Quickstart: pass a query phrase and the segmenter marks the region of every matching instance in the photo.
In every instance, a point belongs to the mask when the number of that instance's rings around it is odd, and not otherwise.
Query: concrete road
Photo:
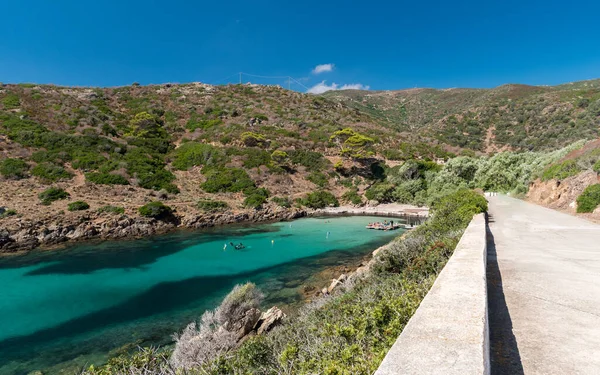
[[[489,308],[492,374],[527,374],[559,375],[574,374],[600,374],[600,225],[565,214],[504,196],[489,197],[488,270]]]

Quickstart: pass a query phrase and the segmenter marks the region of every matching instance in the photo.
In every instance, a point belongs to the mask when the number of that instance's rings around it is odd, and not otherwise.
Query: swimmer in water
[[[326,237],[327,238],[329,238],[330,233],[328,230]]]
[[[225,242],[223,249],[223,251],[225,251],[227,247],[227,245]]]
[[[274,240],[271,241],[272,245],[274,245]]]

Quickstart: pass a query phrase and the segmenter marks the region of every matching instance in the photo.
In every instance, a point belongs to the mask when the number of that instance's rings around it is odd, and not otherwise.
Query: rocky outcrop
[[[259,335],[269,331],[274,327],[280,323],[286,316],[280,309],[274,306],[262,314],[254,326],[255,331]]]
[[[39,247],[50,247],[66,242],[97,239],[118,239],[143,237],[167,232],[179,228],[203,228],[226,224],[248,222],[263,222],[295,219],[306,215],[306,211],[294,209],[289,210],[266,208],[261,210],[254,210],[237,213],[231,212],[212,214],[189,215],[181,217],[175,215],[167,220],[159,220],[141,217],[131,217],[126,215],[116,216],[110,216],[95,214],[69,219],[65,218],[56,218],[52,220],[42,220],[38,221],[17,219],[13,220],[4,228],[0,228],[0,253],[30,250]]]
[[[600,180],[596,172],[589,170],[563,180],[553,180],[545,181],[537,180],[531,183],[527,197],[529,201],[554,209],[564,210],[576,212],[576,201],[578,196],[589,186],[600,182]]]

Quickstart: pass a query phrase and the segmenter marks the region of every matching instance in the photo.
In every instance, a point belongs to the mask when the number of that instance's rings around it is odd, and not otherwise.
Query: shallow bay
[[[0,374],[25,374],[33,370],[43,370],[47,373],[55,373],[61,369],[103,362],[111,351],[138,345],[158,345],[170,343],[172,334],[200,316],[204,310],[215,307],[221,299],[235,284],[250,281],[255,282],[266,295],[265,307],[298,303],[302,299],[298,288],[313,275],[329,267],[351,263],[402,233],[365,230],[366,223],[386,219],[364,216],[349,217],[309,218],[288,222],[215,228],[201,231],[185,231],[140,240],[79,244],[64,250],[36,252],[27,255],[0,259],[0,317]],[[244,245],[245,249],[235,250],[231,243]]]

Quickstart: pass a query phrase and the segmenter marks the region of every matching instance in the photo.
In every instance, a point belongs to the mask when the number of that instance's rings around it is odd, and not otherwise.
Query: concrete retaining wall
[[[486,261],[486,226],[484,214],[475,216],[463,235],[453,254],[413,316],[381,364],[375,375],[390,375],[394,374],[411,375],[435,374],[446,375],[486,375],[490,374],[489,357],[489,340],[487,312]]]

